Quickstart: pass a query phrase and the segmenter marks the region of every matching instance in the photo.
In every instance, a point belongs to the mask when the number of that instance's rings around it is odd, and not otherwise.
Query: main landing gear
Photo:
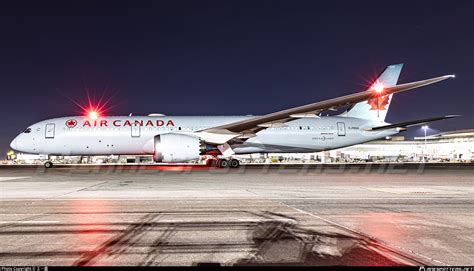
[[[228,167],[233,168],[237,168],[241,165],[240,164],[239,160],[235,159],[216,159],[218,160],[213,159],[209,159],[206,164],[210,166],[215,166],[221,168],[228,168]]]
[[[231,159],[230,161],[229,159],[229,166],[232,168],[237,168],[241,165],[240,164],[239,160],[235,159]]]

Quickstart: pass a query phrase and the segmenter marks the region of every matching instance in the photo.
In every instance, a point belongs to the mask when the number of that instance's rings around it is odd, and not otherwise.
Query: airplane
[[[394,64],[386,67],[371,86],[364,91],[259,116],[168,116],[160,114],[151,114],[147,116],[102,116],[93,111],[86,115],[55,118],[38,122],[28,127],[11,142],[10,147],[19,152],[47,155],[48,159],[43,163],[46,168],[53,167],[50,156],[108,155],[152,155],[155,162],[175,163],[196,160],[207,154],[218,167],[239,168],[240,161],[232,157],[237,154],[266,153],[300,153],[317,152],[345,147],[388,137],[404,131],[409,127],[435,121],[457,117],[452,115],[422,119],[392,124],[386,123],[385,119],[394,94],[436,83],[456,76],[447,75],[410,83],[396,84],[404,64]],[[348,107],[345,111],[337,115],[323,116],[323,112],[335,111],[341,107]]]

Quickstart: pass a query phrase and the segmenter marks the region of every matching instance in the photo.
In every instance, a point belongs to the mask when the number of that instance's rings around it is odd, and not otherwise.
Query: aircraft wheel
[[[233,168],[237,168],[241,165],[240,164],[239,160],[235,159],[231,159],[229,163],[230,167]]]
[[[219,159],[218,162],[218,166],[221,168],[227,168],[229,165],[229,161],[225,159]]]
[[[51,161],[47,161],[44,163],[44,167],[47,168],[52,168],[53,167],[53,163]]]

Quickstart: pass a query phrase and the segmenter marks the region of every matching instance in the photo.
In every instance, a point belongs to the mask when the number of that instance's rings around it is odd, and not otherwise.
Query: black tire
[[[232,168],[237,168],[241,165],[240,164],[239,160],[235,159],[231,159],[229,163],[229,166]]]
[[[45,168],[52,168],[53,167],[53,163],[50,161],[46,161],[44,164]]]
[[[229,165],[229,161],[228,161],[225,159],[219,159],[218,164],[219,167],[222,168],[227,168]]]

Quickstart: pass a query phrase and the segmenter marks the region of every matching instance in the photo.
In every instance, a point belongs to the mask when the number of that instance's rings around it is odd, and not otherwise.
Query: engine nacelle
[[[154,141],[154,160],[157,162],[184,162],[196,159],[198,159],[201,154],[205,153],[206,149],[206,145],[205,145],[200,138],[188,135],[180,134],[163,134],[155,136]]]

